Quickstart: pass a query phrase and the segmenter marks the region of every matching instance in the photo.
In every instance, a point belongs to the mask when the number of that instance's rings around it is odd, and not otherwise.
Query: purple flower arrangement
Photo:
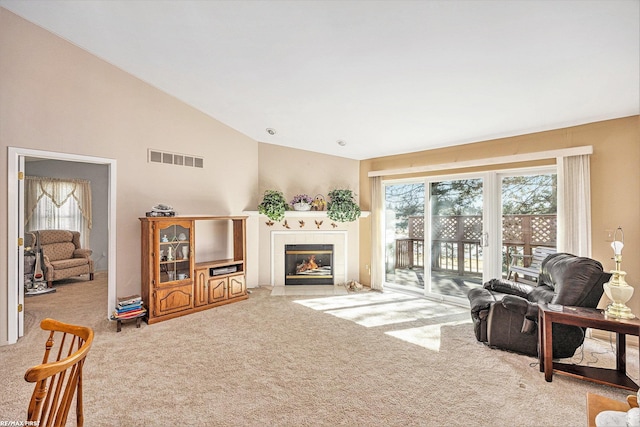
[[[309,204],[310,205],[312,203],[313,199],[309,196],[306,194],[301,194],[294,196],[295,197],[291,200],[290,205],[293,206],[299,203]]]

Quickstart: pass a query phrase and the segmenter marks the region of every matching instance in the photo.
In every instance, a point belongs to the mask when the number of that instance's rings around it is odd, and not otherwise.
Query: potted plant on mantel
[[[295,211],[309,211],[311,208],[311,204],[313,200],[311,197],[306,194],[300,194],[295,196],[290,203]]]
[[[359,218],[361,214],[361,209],[355,202],[355,196],[352,190],[344,189],[335,189],[328,193],[329,200],[328,204],[327,213],[328,218],[334,221],[343,222],[352,222]]]
[[[266,190],[264,194],[262,202],[258,206],[259,213],[263,214],[273,221],[279,221],[284,218],[286,209],[287,202],[282,192],[275,190]]]

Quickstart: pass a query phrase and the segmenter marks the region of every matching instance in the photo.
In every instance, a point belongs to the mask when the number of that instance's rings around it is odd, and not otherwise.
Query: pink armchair
[[[92,250],[81,248],[80,241],[80,233],[76,231],[60,230],[42,230],[30,232],[32,239],[37,234],[40,240],[40,245],[44,255],[45,278],[51,288],[54,281],[77,276],[88,274],[90,280],[94,280],[94,266],[91,258]]]

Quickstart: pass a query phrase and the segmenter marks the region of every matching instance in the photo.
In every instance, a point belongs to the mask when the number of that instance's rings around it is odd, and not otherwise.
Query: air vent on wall
[[[152,149],[148,149],[148,162],[155,163],[161,163],[200,168],[204,168],[204,158],[192,155],[168,152]]]

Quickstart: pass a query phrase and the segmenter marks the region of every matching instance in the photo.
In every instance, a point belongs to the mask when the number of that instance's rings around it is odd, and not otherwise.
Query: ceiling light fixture
[[[339,140],[338,139],[337,144],[343,147],[346,146],[347,143],[343,140]]]
[[[270,135],[272,135],[272,136],[276,134],[276,130],[272,128],[266,128],[266,132]]]

